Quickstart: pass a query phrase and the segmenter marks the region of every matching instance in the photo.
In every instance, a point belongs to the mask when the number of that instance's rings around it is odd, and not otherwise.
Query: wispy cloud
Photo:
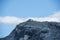
[[[20,18],[12,16],[10,16],[0,17],[0,23],[4,23],[13,24],[17,24],[25,21],[29,19],[31,19],[37,21],[47,21],[52,22],[50,21],[55,22],[60,22],[60,10],[59,12],[55,12],[55,13],[47,17],[42,18],[38,18],[34,17],[36,18],[31,17],[27,18]]]
[[[55,12],[51,15],[47,17],[41,18],[33,18],[33,20],[40,21],[44,21],[55,22],[60,22],[60,11],[56,12]]]
[[[4,17],[0,17],[0,23],[4,23],[13,24],[22,23],[20,22],[26,21],[22,18],[20,18],[12,16],[6,16]]]

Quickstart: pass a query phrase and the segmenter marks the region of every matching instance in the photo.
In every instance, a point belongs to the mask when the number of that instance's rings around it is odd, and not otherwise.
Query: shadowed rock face
[[[14,30],[9,34],[11,35],[6,36],[8,37],[2,38],[0,40],[60,40],[60,23],[54,22],[40,22],[29,20],[28,21],[18,24]]]

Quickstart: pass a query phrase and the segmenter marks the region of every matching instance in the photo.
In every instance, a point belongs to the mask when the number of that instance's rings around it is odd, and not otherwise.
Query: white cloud
[[[47,21],[52,22],[50,21],[55,22],[60,22],[60,10],[59,12],[55,12],[55,13],[47,17],[42,18],[38,18],[34,17],[36,18],[31,17],[27,18],[20,18],[12,16],[10,16],[0,17],[0,23],[4,23],[13,24],[17,24],[25,21],[29,19],[31,19],[37,21]]]
[[[44,21],[55,22],[60,22],[60,11],[56,12],[55,12],[51,15],[47,17],[41,18],[33,18],[34,20],[39,21]]]
[[[18,18],[13,16],[6,16],[4,17],[0,17],[0,23],[4,23],[13,24],[22,23],[20,22],[26,21],[22,18]]]

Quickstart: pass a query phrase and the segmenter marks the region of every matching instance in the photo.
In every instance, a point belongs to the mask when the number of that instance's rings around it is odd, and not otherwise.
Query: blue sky
[[[34,17],[39,17],[37,18],[42,17],[46,17],[53,14],[53,12],[60,11],[60,0],[0,0],[0,17],[10,16],[14,16],[19,18],[23,18]],[[15,25],[8,24],[0,23],[0,28],[1,26],[0,31],[0,35],[1,33],[0,37],[3,37],[9,34],[15,27]]]
[[[53,12],[60,10],[59,6],[60,7],[59,3],[60,5],[59,0],[55,1],[57,0],[0,0],[1,5],[0,10],[1,8],[1,12],[0,16],[11,16],[24,17],[22,18],[27,17],[43,17],[51,15]]]

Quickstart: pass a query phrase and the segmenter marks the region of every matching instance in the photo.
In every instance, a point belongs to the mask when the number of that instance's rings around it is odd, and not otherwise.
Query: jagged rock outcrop
[[[27,21],[22,23],[18,24],[14,30],[10,33],[10,35],[6,36],[8,37],[2,38],[0,40],[60,40],[60,23],[56,22],[40,22],[34,21],[30,19],[30,20]]]

